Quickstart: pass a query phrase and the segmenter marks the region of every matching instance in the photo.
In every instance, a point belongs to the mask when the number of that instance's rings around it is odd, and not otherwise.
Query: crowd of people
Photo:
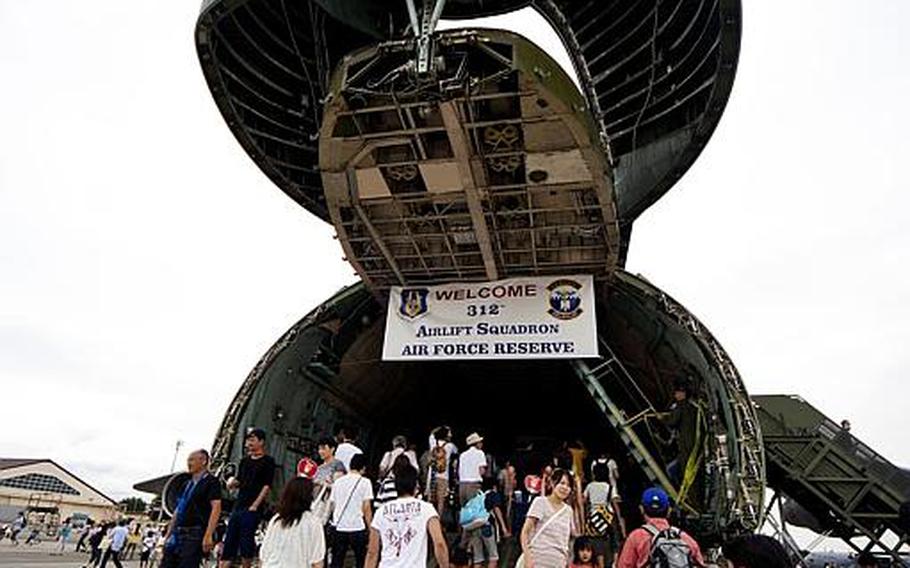
[[[529,568],[641,568],[653,566],[676,568],[707,566],[698,542],[671,522],[672,501],[663,488],[651,487],[636,495],[622,495],[619,464],[604,454],[591,458],[581,442],[567,442],[532,467],[512,457],[499,460],[485,450],[485,438],[475,431],[464,437],[465,450],[458,450],[451,427],[441,426],[430,432],[427,450],[420,455],[404,436],[394,436],[370,479],[367,457],[346,428],[317,442],[319,462],[302,459],[295,477],[284,484],[274,505],[269,502],[276,482],[277,463],[266,451],[266,431],[256,427],[246,431],[245,453],[233,476],[224,481],[230,497],[225,500],[222,483],[210,470],[210,456],[206,450],[191,451],[187,459],[188,480],[179,491],[173,516],[165,529],[124,520],[85,526],[75,546],[89,555],[84,567],[120,566],[138,553],[140,568],[197,568],[208,558],[222,568],[257,565],[263,568],[339,568],[353,564],[356,568],[413,568],[427,565],[431,553],[439,568],[498,568],[499,564]],[[788,568],[794,565],[779,542],[759,534],[731,540],[723,546],[723,557],[730,568]],[[74,530],[68,520],[60,526],[60,551],[64,550]],[[638,501],[637,515],[631,515],[623,500]],[[15,523],[14,542],[25,526],[25,520]],[[640,521],[640,526],[627,532],[627,523]]]
[[[114,566],[122,566],[122,561],[138,559],[140,568],[154,568],[163,542],[162,536],[157,524],[151,523],[144,524],[128,518],[117,521],[95,522],[90,519],[77,521],[71,518],[64,519],[53,531],[44,523],[29,523],[24,512],[19,512],[14,520],[0,531],[0,540],[9,539],[12,546],[41,544],[42,540],[48,538],[56,541],[52,554],[61,555],[69,551],[84,553],[87,557],[84,567],[106,567],[109,563]]]
[[[227,483],[233,498],[226,526],[219,529],[222,501],[218,480],[208,471],[208,454],[203,449],[192,453],[187,463],[191,478],[178,499],[176,512],[164,536],[162,567],[195,568],[213,550],[221,567],[241,566],[331,568],[353,565],[357,568],[410,568],[426,566],[431,556],[439,568],[497,568],[500,564],[536,568],[621,568],[706,566],[699,544],[688,534],[671,523],[672,501],[663,489],[651,486],[636,498],[643,523],[628,534],[619,486],[620,469],[615,461],[603,455],[589,460],[581,443],[567,443],[538,471],[526,474],[520,483],[518,471],[510,459],[501,465],[484,448],[484,437],[475,431],[464,438],[465,450],[459,452],[451,429],[442,425],[430,433],[427,450],[420,455],[404,436],[395,436],[376,467],[376,479],[368,477],[368,459],[348,430],[317,442],[319,461],[301,460],[297,476],[284,484],[274,508],[267,502],[275,481],[276,462],[266,453],[266,433],[258,427],[248,430],[245,442],[247,453]],[[753,535],[728,542],[724,549],[728,565],[734,568],[782,568],[794,565],[775,540]]]
[[[163,536],[158,524],[144,524],[128,519],[121,520],[98,523],[90,522],[83,528],[74,548],[75,552],[84,552],[89,556],[82,568],[106,568],[108,563],[119,568],[126,561],[137,559],[139,568],[155,568],[160,561],[163,542]],[[60,537],[60,552],[65,551],[66,538]]]

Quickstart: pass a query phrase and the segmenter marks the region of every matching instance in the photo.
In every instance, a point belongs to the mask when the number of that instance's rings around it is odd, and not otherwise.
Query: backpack
[[[599,537],[607,536],[614,519],[614,514],[609,503],[612,503],[614,493],[612,485],[607,484],[608,489],[605,503],[591,503],[586,521],[586,533],[588,536]],[[585,498],[589,500],[592,498],[588,495],[591,485],[585,492]]]
[[[682,538],[682,533],[678,528],[670,527],[661,531],[652,525],[646,525],[642,527],[649,532],[652,537],[650,549],[649,564],[652,568],[692,568],[690,557],[691,552],[688,545]]]
[[[591,507],[590,513],[587,518],[587,522],[588,536],[602,537],[607,535],[613,520],[614,516],[606,505],[599,504]]]
[[[485,502],[486,492],[479,492],[474,497],[467,501],[460,511],[459,520],[460,525],[467,530],[470,530],[484,525],[488,522],[490,514],[486,509]]]
[[[446,445],[441,446],[437,444],[431,451],[430,464],[433,469],[436,473],[446,473],[448,460],[447,455]]]

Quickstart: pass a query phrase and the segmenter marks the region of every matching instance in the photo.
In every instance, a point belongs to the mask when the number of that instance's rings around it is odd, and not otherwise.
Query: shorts
[[[237,558],[246,559],[253,559],[258,556],[255,540],[255,535],[259,522],[259,513],[255,511],[242,510],[232,512],[229,518],[223,542],[222,560],[232,560]]]
[[[466,545],[471,554],[474,565],[478,565],[483,564],[488,561],[498,561],[499,557],[495,533],[489,525],[488,526],[472,530],[468,533]]]

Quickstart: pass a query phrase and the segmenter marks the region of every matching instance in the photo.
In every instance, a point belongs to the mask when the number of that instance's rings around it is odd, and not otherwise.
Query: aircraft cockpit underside
[[[568,75],[536,45],[512,33],[488,30],[462,30],[435,34],[432,68],[423,76],[415,68],[412,41],[385,42],[344,57],[333,77],[320,136],[320,168],[329,213],[347,257],[367,284],[379,288],[391,285],[496,279],[522,275],[562,273],[606,273],[617,266],[620,236],[606,144],[582,96]]]

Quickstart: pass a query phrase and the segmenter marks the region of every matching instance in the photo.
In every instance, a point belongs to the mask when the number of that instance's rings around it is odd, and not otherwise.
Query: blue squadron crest
[[[568,320],[573,319],[582,313],[580,289],[582,285],[574,280],[566,279],[558,279],[546,287],[549,292],[549,308],[548,313],[555,318],[562,320]]]
[[[425,314],[428,310],[428,298],[429,290],[426,288],[406,288],[401,290],[400,297],[399,314],[409,319],[413,319]]]

